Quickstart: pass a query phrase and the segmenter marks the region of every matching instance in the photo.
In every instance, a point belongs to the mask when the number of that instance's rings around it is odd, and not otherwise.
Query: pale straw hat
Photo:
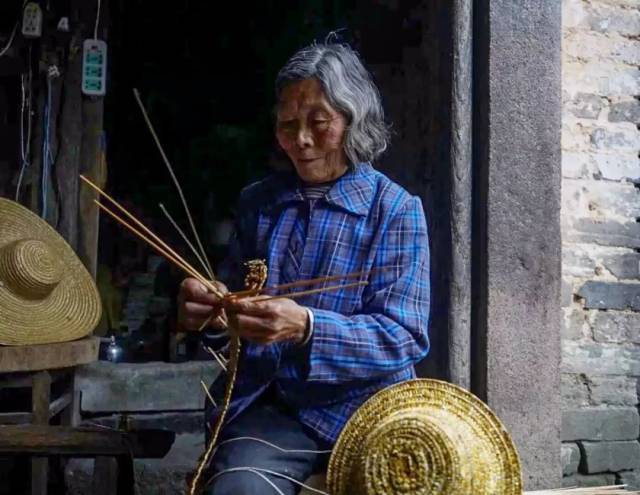
[[[15,202],[0,197],[0,345],[13,345],[40,344],[70,341],[86,336],[96,327],[101,314],[101,303],[94,281],[72,249],[58,233],[37,215]]]
[[[479,399],[462,388],[442,381],[427,379],[415,379],[386,388],[369,399],[350,419],[339,437],[330,459],[327,476],[327,486],[331,495],[523,495],[519,458],[510,436],[494,413]]]

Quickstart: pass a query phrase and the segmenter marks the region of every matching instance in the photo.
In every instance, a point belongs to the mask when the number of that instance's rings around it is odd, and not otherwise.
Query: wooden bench
[[[46,495],[50,456],[77,457],[92,457],[96,459],[94,471],[93,495],[134,495],[133,459],[137,457],[148,458],[163,458],[173,443],[176,433],[159,430],[147,430],[127,432],[107,428],[79,427],[79,396],[75,389],[75,367],[98,360],[99,338],[91,337],[71,342],[55,344],[12,347],[0,347],[0,388],[31,388],[31,411],[20,411],[0,412],[0,454],[17,455],[27,455],[31,457],[31,495]],[[55,398],[51,395],[53,383],[63,386]],[[50,425],[53,417],[60,417],[59,425]]]
[[[134,458],[163,458],[170,449],[176,433],[162,430],[145,430],[125,432],[107,428],[54,426],[48,425],[6,425],[0,427],[0,454],[43,456],[96,457],[93,485],[93,494],[98,495],[107,494],[134,495],[134,481],[133,462]]]

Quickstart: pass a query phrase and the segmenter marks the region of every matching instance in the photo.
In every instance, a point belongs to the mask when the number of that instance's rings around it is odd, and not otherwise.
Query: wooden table
[[[30,387],[32,402],[31,411],[7,412],[0,413],[0,451],[2,451],[2,425],[33,425],[34,429],[39,428],[41,444],[43,430],[54,416],[60,415],[60,425],[74,428],[79,422],[79,398],[74,389],[74,371],[76,366],[89,363],[97,360],[100,340],[96,337],[89,337],[72,342],[41,345],[19,346],[0,346],[0,388],[9,388]],[[48,467],[48,457],[49,451],[45,448],[34,451],[31,461],[31,495],[45,495],[47,491]],[[61,394],[52,400],[51,384],[62,380],[63,386]],[[29,434],[29,426],[24,426],[20,431]]]

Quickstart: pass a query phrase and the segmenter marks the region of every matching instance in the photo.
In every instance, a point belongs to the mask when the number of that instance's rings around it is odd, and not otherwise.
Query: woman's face
[[[346,126],[346,118],[329,104],[320,84],[316,79],[307,79],[287,85],[282,91],[277,109],[276,137],[280,145],[290,158],[300,178],[306,183],[320,183],[333,180],[341,176],[347,169],[347,160],[343,147],[343,143]]]

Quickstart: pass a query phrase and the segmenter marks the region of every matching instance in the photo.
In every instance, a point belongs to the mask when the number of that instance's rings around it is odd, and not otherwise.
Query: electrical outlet
[[[100,78],[102,73],[102,69],[100,66],[94,65],[86,65],[84,73],[87,78],[98,79]]]
[[[102,40],[90,39],[86,39],[83,44],[82,92],[86,95],[97,96],[104,96],[106,92],[107,49],[106,43]]]
[[[41,37],[42,33],[43,16],[41,7],[35,2],[30,2],[26,4],[23,13],[22,27],[21,31],[24,37],[29,38],[36,38]]]

